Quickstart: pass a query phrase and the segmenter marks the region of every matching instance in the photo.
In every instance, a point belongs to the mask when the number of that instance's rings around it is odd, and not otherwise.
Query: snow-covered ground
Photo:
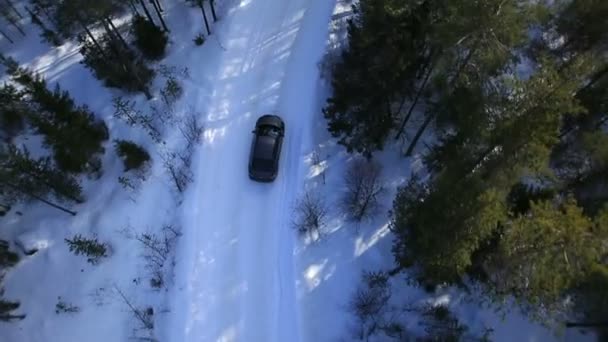
[[[0,342],[126,341],[145,334],[115,290],[119,287],[137,308],[154,307],[155,336],[160,341],[188,342],[193,341],[298,342],[351,341],[354,321],[347,309],[349,300],[359,284],[361,271],[392,269],[391,240],[387,214],[396,188],[422,165],[418,157],[402,159],[394,146],[377,156],[384,166],[385,191],[378,216],[359,225],[346,221],[337,206],[343,186],[344,169],[353,160],[327,133],[321,109],[330,90],[317,67],[327,48],[337,48],[344,32],[337,29],[349,13],[348,1],[324,0],[247,0],[217,1],[220,20],[212,26],[213,34],[202,47],[195,47],[191,40],[203,27],[199,10],[186,7],[181,0],[165,0],[166,20],[172,31],[168,55],[161,63],[189,69],[190,78],[183,80],[184,94],[173,110],[179,116],[194,109],[205,126],[202,144],[194,153],[193,180],[183,197],[174,192],[160,155],[183,144],[179,130],[167,126],[164,146],[155,145],[142,130],[130,127],[112,116],[111,98],[121,92],[104,88],[79,62],[80,56],[72,43],[55,49],[40,43],[36,27],[27,26],[28,36],[13,44],[0,41],[0,49],[69,91],[78,103],[86,104],[108,123],[113,138],[131,139],[147,147],[154,160],[148,177],[136,193],[127,192],[116,182],[123,168],[108,141],[104,158],[104,173],[100,180],[84,180],[87,202],[74,208],[79,214],[73,218],[38,204],[19,207],[0,221],[0,237],[38,246],[39,252],[31,256],[22,255],[22,261],[7,273],[4,283],[6,298],[20,300],[23,306],[16,312],[28,314],[25,320],[0,324]],[[558,335],[512,310],[503,314],[481,306],[481,299],[451,288],[430,295],[415,286],[407,286],[404,274],[392,280],[396,304],[445,303],[475,332],[492,327],[494,341],[581,341],[591,338],[570,330]],[[278,180],[270,184],[256,184],[247,178],[247,163],[253,125],[258,116],[267,113],[279,113],[287,124]],[[157,231],[167,223],[181,228],[182,235],[175,246],[174,280],[168,280],[165,288],[157,292],[149,287],[140,243],[126,237],[123,228],[130,227],[134,233]],[[319,192],[331,206],[328,228],[320,240],[313,243],[297,236],[292,227],[293,203],[306,188]],[[95,234],[112,245],[112,255],[95,267],[69,252],[64,240],[76,234]],[[411,313],[402,317],[407,329],[420,334],[419,317]],[[81,309],[75,313],[55,313],[58,298]],[[141,108],[148,106],[141,95],[134,97]],[[312,165],[313,150],[320,156],[320,164]]]
[[[233,8],[224,20],[219,38],[226,50],[222,52],[209,81],[214,86],[206,106],[206,126],[204,142],[194,167],[196,179],[184,202],[184,235],[178,247],[177,266],[176,308],[173,314],[171,336],[177,341],[298,341],[298,334],[293,269],[293,232],[290,228],[291,206],[301,184],[301,171],[305,163],[304,148],[311,143],[310,135],[317,101],[315,89],[318,71],[316,63],[323,53],[332,6],[332,1],[295,0],[253,1],[242,2]],[[264,113],[277,113],[285,120],[286,132],[278,178],[273,184],[260,184],[248,180],[246,167],[251,141],[251,131],[257,118]]]

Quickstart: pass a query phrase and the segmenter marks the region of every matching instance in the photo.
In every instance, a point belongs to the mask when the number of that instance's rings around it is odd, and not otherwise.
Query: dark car
[[[278,115],[262,115],[257,121],[253,131],[254,135],[251,150],[249,165],[249,177],[253,180],[264,182],[271,182],[277,177],[280,155],[285,129],[284,121]]]

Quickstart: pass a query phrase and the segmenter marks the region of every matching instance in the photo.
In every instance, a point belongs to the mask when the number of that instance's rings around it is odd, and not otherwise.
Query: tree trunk
[[[405,154],[407,156],[411,156],[416,145],[418,141],[428,126],[434,118],[436,116],[432,113],[429,113],[426,118],[422,125],[418,130],[416,133]]]
[[[156,6],[159,8],[160,12],[164,12],[164,8],[163,10],[162,5],[160,1],[161,0],[155,0]]]
[[[18,18],[22,19],[24,18],[20,12],[17,9],[12,2],[13,1],[7,0],[4,1],[11,7],[11,9],[20,17]]]
[[[597,72],[591,76],[591,78],[587,84],[577,91],[576,95],[578,95],[594,85],[596,83],[601,80],[604,75],[608,74],[608,64],[606,64],[603,69],[601,69]]]
[[[110,42],[110,46],[113,50],[121,62],[123,69],[134,77],[139,84],[141,88],[141,90],[145,95],[147,99],[151,99],[152,97],[147,87],[143,82],[136,69],[133,65],[133,61],[124,55],[124,51],[128,51],[129,47],[124,40],[117,31],[115,27],[112,29],[109,25],[113,25],[110,19],[108,17],[107,20],[102,20],[102,23],[108,35],[114,40],[120,40],[122,45],[124,46],[125,50],[120,49],[114,46],[113,42]]]
[[[92,41],[102,55],[107,59],[108,57],[105,52],[92,33],[85,24],[81,21],[79,21],[79,23],[83,28],[87,35]]]
[[[119,31],[115,26],[112,21],[109,17],[106,17],[105,19],[109,25],[114,34],[114,35],[117,39],[121,41],[122,44],[126,50],[129,50],[129,46],[122,36]]]
[[[52,207],[75,216],[77,213],[68,209],[51,202],[39,196],[27,191],[25,191],[21,189],[13,184],[10,183],[3,180],[0,180],[2,183],[12,188],[21,193],[31,197],[48,205]]]
[[[140,16],[140,14],[135,5],[135,4],[134,0],[130,0],[128,3],[132,13],[135,16]]]
[[[142,7],[146,16],[151,23],[155,25],[154,21],[152,17],[145,4],[144,0],[139,0],[140,4]]]
[[[201,1],[199,1],[200,6],[204,20],[205,25],[208,35],[212,34],[211,33],[209,26],[209,24],[206,15],[204,7],[204,3]]]
[[[435,65],[433,64],[428,71],[424,79],[422,84],[419,88],[413,101],[409,109],[407,114],[403,120],[397,133],[394,140],[398,140],[403,132],[407,123],[412,115],[413,111],[417,104],[421,95],[426,88],[426,86],[431,75]]]
[[[10,43],[14,43],[14,42],[4,31],[0,30],[0,34],[6,38]]]
[[[214,6],[214,0],[209,0],[211,10],[213,19],[215,23],[217,20],[217,18]]]
[[[150,2],[153,6],[160,21],[163,28],[165,32],[169,32],[169,30],[162,16],[161,10],[160,9],[157,5],[156,1],[154,0],[150,0]]]

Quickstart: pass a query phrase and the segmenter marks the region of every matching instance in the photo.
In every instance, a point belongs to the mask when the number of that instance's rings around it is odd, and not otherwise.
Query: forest
[[[333,93],[323,108],[329,132],[350,152],[373,159],[376,152],[398,143],[405,158],[421,152],[425,171],[413,174],[394,199],[390,227],[395,236],[392,249],[397,271],[410,273],[418,283],[430,290],[443,283],[467,288],[480,286],[491,301],[499,303],[511,297],[533,319],[596,328],[603,340],[608,340],[608,82],[608,1],[598,0],[529,1],[525,0],[437,1],[361,0],[353,5],[353,16],[348,22],[348,47],[331,63]],[[432,143],[420,144],[424,136]]]
[[[128,192],[136,192],[149,174],[153,151],[147,151],[144,145],[159,149],[164,144],[163,137],[168,129],[177,125],[186,143],[184,148],[162,151],[162,162],[177,192],[182,193],[191,179],[189,167],[194,147],[200,138],[202,126],[194,112],[185,117],[176,115],[173,105],[183,94],[182,81],[188,77],[188,69],[159,63],[166,56],[171,31],[164,19],[165,4],[159,0],[134,1],[106,0],[101,1],[71,0],[61,1],[37,0],[23,1],[5,0],[0,3],[0,34],[4,43],[11,45],[19,44],[27,35],[38,34],[41,43],[56,48],[66,44],[75,44],[83,66],[106,87],[116,90],[119,95],[113,98],[114,117],[148,134],[152,144],[111,136],[107,123],[79,99],[75,98],[58,83],[48,81],[37,71],[20,65],[18,61],[0,51],[0,65],[4,80],[0,87],[0,216],[14,213],[20,216],[24,213],[13,208],[38,202],[54,210],[56,215],[77,215],[77,206],[87,201],[83,189],[83,183],[100,180],[104,172],[103,160],[107,145],[114,148],[114,156],[124,164],[124,173],[113,180]],[[195,8],[202,15],[198,36],[186,37],[194,48],[203,44],[212,31],[213,23],[218,20],[213,1],[194,0],[182,2],[179,6]],[[73,253],[89,255],[89,262],[106,256],[107,245],[96,238],[78,235],[65,241]],[[19,262],[20,255],[27,257],[37,251],[22,250],[19,254],[13,243],[0,239],[0,283],[8,270]],[[16,313],[20,305],[18,300],[0,298],[0,321],[23,320],[27,315]],[[145,111],[135,108],[135,101],[128,100],[141,93],[149,103]],[[164,255],[152,282],[156,288],[163,285],[161,268],[167,255]],[[156,249],[161,243],[157,236],[149,234],[140,239]],[[31,137],[40,137],[40,144],[32,143]],[[119,20],[126,17],[131,18],[126,23]],[[0,296],[5,292],[0,286]]]

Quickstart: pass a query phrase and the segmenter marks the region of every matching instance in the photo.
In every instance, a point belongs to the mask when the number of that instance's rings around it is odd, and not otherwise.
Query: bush
[[[205,41],[205,37],[203,33],[199,33],[198,36],[197,34],[193,40],[195,44],[195,45],[199,46],[203,45]]]
[[[74,304],[64,302],[60,296],[58,298],[58,302],[56,303],[55,310],[56,314],[65,313],[77,313],[81,310],[78,306],[72,305]]]
[[[141,16],[138,15],[134,17],[132,24],[132,31],[135,37],[135,45],[142,53],[146,58],[154,60],[160,59],[164,56],[168,38],[165,32],[155,25]]]
[[[108,251],[109,247],[106,243],[102,243],[97,240],[97,238],[85,238],[78,234],[71,239],[65,239],[66,243],[68,244],[70,252],[74,252],[75,255],[84,255],[88,257],[87,260],[90,263],[94,265],[99,263],[102,258],[108,257]]]
[[[124,165],[124,171],[128,171],[134,169],[140,169],[150,160],[150,156],[148,152],[142,147],[133,142],[125,140],[115,140],[115,149],[117,154],[122,158]]]
[[[182,96],[183,92],[183,88],[179,82],[175,77],[169,77],[166,82],[165,86],[160,91],[163,101],[169,108]]]

